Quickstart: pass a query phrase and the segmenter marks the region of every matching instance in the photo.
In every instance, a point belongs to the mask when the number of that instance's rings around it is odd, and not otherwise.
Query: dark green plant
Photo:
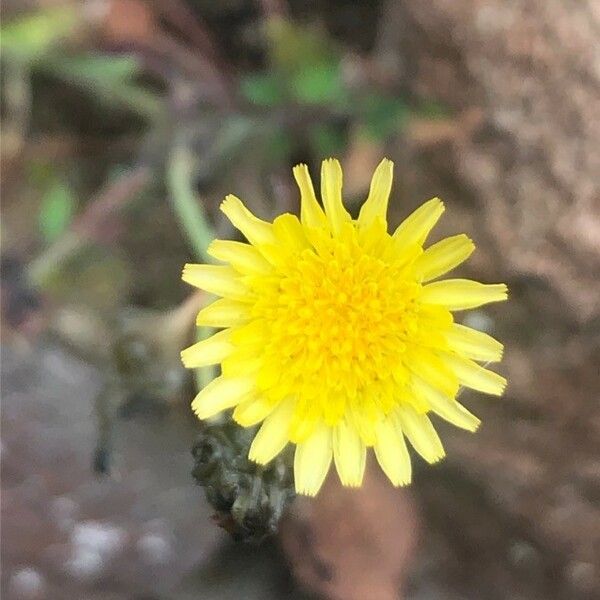
[[[223,422],[217,421],[204,423],[199,436],[192,450],[194,461],[193,475],[197,482],[204,487],[207,500],[216,511],[215,520],[237,540],[258,542],[275,533],[284,510],[295,495],[291,464],[291,452],[284,451],[267,466],[261,466],[247,459],[249,448],[255,433],[255,428],[242,429],[231,420]]]

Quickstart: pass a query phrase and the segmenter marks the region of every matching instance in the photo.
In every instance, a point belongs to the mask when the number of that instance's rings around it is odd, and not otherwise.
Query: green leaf
[[[75,79],[91,81],[96,81],[114,84],[128,82],[139,73],[139,64],[137,59],[132,56],[110,56],[99,54],[89,54],[80,56],[62,57],[56,62],[60,64],[60,68],[63,72],[68,73],[71,79]]]
[[[250,102],[258,106],[267,107],[273,106],[282,103],[284,96],[284,92],[279,78],[271,73],[249,75],[241,79],[240,87],[242,95]]]
[[[324,62],[320,64],[308,64],[294,75],[291,82],[293,96],[300,102],[307,104],[339,104],[344,102],[346,98],[346,94],[341,75],[340,65],[336,62]]]
[[[56,240],[65,231],[72,221],[75,205],[75,201],[72,193],[69,187],[63,182],[57,181],[47,190],[43,197],[39,215],[39,225],[40,231],[46,243],[50,243]]]
[[[38,59],[54,45],[72,33],[78,20],[76,6],[62,6],[39,10],[5,23],[0,29],[0,50],[11,57],[25,61],[32,61]]]
[[[99,54],[88,54],[80,56],[47,56],[38,66],[55,76],[90,93],[95,100],[109,104],[120,104],[141,115],[150,119],[156,118],[162,111],[162,102],[159,96],[153,91],[135,81],[135,77],[140,71],[139,61],[134,56],[122,56],[118,57]]]

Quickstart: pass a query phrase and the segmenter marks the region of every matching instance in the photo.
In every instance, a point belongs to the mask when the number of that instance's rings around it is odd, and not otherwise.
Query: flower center
[[[305,250],[282,273],[278,284],[260,298],[255,307],[255,316],[261,320],[267,333],[259,384],[265,394],[275,400],[294,394],[307,412],[307,418],[324,418],[330,425],[337,423],[351,403],[359,403],[363,411],[365,403],[376,403],[387,412],[397,400],[407,380],[407,372],[403,362],[407,338],[413,338],[418,328],[418,296],[421,286],[407,278],[406,268],[398,262],[386,262],[375,253],[367,253],[355,239],[353,245],[332,240],[329,252]]]

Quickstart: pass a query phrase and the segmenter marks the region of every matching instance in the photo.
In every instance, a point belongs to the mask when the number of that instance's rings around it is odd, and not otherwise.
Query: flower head
[[[354,220],[342,204],[342,171],[338,160],[329,159],[322,163],[321,192],[324,209],[318,203],[306,165],[293,168],[301,197],[300,218],[285,213],[269,223],[255,217],[236,196],[228,196],[220,208],[249,242],[214,240],[208,253],[225,265],[185,265],[183,280],[220,297],[198,314],[197,325],[223,328],[217,334],[182,351],[183,362],[190,369],[220,363],[221,375],[198,393],[191,406],[201,420],[234,406],[233,419],[245,428],[262,422],[250,448],[249,459],[265,465],[290,442],[296,445],[294,459],[295,487],[300,494],[316,495],[334,459],[342,485],[359,486],[363,479],[367,449],[372,446],[380,466],[394,485],[405,485],[411,481],[411,465],[405,438],[428,463],[438,462],[445,452],[430,419],[431,412],[467,431],[476,431],[480,421],[455,399],[461,386],[500,396],[505,386],[505,379],[477,363],[501,360],[503,346],[486,334],[454,322],[453,312],[507,299],[505,284],[488,285],[465,279],[435,280],[466,260],[475,247],[465,234],[446,238],[424,249],[425,240],[445,208],[436,197],[413,212],[391,235],[387,230],[386,212],[392,183],[393,162],[383,159],[374,174],[368,197]]]

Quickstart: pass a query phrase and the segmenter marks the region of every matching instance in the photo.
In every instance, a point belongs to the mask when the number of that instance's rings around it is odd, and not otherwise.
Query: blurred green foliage
[[[242,77],[240,83],[240,88],[242,93],[249,102],[260,107],[272,107],[283,103],[285,99],[285,90],[279,79],[274,74],[268,73],[261,73],[259,74],[253,74]]]
[[[342,52],[321,29],[276,17],[271,19],[265,27],[268,41],[268,65],[264,71],[243,76],[240,81],[240,90],[245,99],[254,107],[276,113],[284,111],[291,106],[313,111],[306,123],[306,138],[315,155],[324,156],[342,152],[347,145],[347,130],[343,125],[344,121],[356,124],[368,136],[377,141],[385,141],[404,127],[414,110],[402,99],[382,90],[353,86],[345,80],[343,71]],[[290,150],[294,147],[294,140],[287,139],[294,131],[284,129],[276,131],[269,143],[277,149]]]
[[[116,56],[99,52],[88,52],[69,45],[68,41],[82,24],[80,11],[76,5],[42,8],[4,23],[0,28],[0,48],[3,60],[17,62],[32,73],[41,72],[48,73],[89,93],[91,98],[110,104],[118,104],[149,119],[156,119],[161,114],[161,99],[147,85],[138,83],[137,79],[141,72],[139,61],[135,56]]]
[[[291,87],[294,97],[298,102],[306,104],[328,104],[340,107],[344,106],[348,99],[348,94],[343,84],[339,63],[322,62],[316,65],[306,65],[295,73],[291,81]]]
[[[401,99],[372,92],[364,96],[361,100],[361,104],[360,109],[367,133],[372,137],[379,140],[386,139],[393,132],[404,127],[411,115],[411,108]]]
[[[78,21],[76,8],[72,6],[55,7],[43,8],[2,24],[0,28],[0,49],[4,57],[30,63],[41,59],[55,46],[72,33]]]
[[[295,103],[311,105],[335,105],[340,106],[346,103],[348,95],[342,81],[340,56],[331,43],[326,33],[315,28],[302,25],[277,17],[268,21],[265,28],[268,45],[268,68],[266,72],[248,75],[241,79],[241,91],[251,103],[265,107],[272,107],[288,103]]]
[[[333,124],[323,122],[312,126],[309,130],[309,139],[313,148],[318,148],[323,156],[331,156],[336,155],[342,152],[346,144],[346,138],[343,132]]]
[[[74,196],[69,186],[63,181],[55,179],[43,194],[38,219],[40,231],[43,238],[46,243],[51,243],[60,237],[70,224],[73,216],[76,204]]]
[[[39,8],[4,21],[0,29],[0,46],[3,64],[19,68],[5,69],[4,98],[11,97],[11,106],[23,104],[23,111],[16,110],[15,129],[27,130],[27,119],[22,117],[37,104],[29,102],[39,89],[31,82],[37,74],[44,74],[43,85],[66,84],[65,97],[69,87],[83,92],[90,103],[98,104],[104,112],[90,111],[90,115],[106,114],[109,119],[123,111],[143,118],[132,135],[139,143],[132,158],[151,157],[155,197],[167,194],[174,217],[195,259],[207,261],[206,248],[215,233],[198,194],[198,180],[232,163],[252,146],[253,170],[268,173],[299,158],[305,162],[344,153],[356,131],[382,144],[393,138],[414,114],[431,118],[446,116],[444,108],[432,102],[416,108],[392,92],[367,83],[368,77],[348,77],[344,51],[321,26],[296,22],[288,18],[266,15],[264,20],[265,66],[262,70],[233,77],[233,100],[225,111],[203,95],[206,82],[191,78],[184,59],[192,54],[168,57],[163,69],[150,73],[142,49],[116,54],[98,48],[93,37],[85,40],[88,25],[78,4]],[[50,161],[28,166],[27,176],[40,199],[36,230],[47,251],[49,259],[40,263],[60,265],[67,254],[80,250],[81,240],[67,234],[78,207],[84,210],[89,196],[79,175],[71,182],[64,173],[81,173],[76,157],[69,165],[57,165]],[[127,171],[122,158],[101,167],[106,187],[110,187],[115,166]],[[183,110],[176,105],[191,92],[198,99]],[[87,115],[85,104],[76,112]]]
[[[157,119],[163,112],[161,98],[146,85],[139,84],[136,79],[141,73],[140,61],[132,56],[124,56],[118,57],[96,53],[88,53],[72,56],[48,56],[37,66],[63,80],[86,91],[92,91],[91,97],[95,100],[111,105],[115,104],[120,105],[150,120]]]

